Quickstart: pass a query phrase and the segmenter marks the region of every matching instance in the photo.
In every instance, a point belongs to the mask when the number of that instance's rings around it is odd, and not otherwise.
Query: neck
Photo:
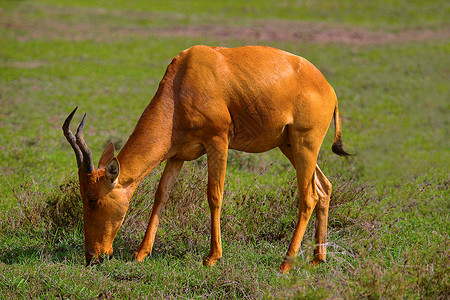
[[[156,96],[147,107],[141,116],[133,132],[117,157],[120,164],[120,168],[119,183],[128,190],[130,199],[137,187],[147,175],[150,172],[163,161],[167,158],[167,155],[171,148],[173,123],[173,101],[166,101]]]

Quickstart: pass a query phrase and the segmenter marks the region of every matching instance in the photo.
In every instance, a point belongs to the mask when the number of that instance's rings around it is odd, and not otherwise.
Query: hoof
[[[324,259],[314,258],[310,263],[314,266],[312,267],[317,267],[319,264],[324,263],[327,261]]]
[[[214,266],[220,258],[210,258],[208,257],[203,260],[203,265],[206,266]]]
[[[131,260],[134,261],[143,261],[147,255],[142,255],[137,252],[136,252],[132,255]]]
[[[285,259],[281,265],[279,269],[279,271],[280,273],[285,274],[289,272],[292,268],[294,265],[295,259],[293,258],[285,258]]]
[[[279,272],[283,274],[285,274],[289,272],[291,268],[291,265],[288,263],[283,262],[279,269]]]

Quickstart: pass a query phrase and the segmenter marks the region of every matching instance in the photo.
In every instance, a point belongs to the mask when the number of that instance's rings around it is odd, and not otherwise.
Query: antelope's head
[[[75,153],[77,162],[81,196],[83,203],[85,246],[85,250],[86,262],[88,265],[95,262],[101,262],[103,255],[111,256],[113,252],[112,243],[122,223],[128,208],[128,199],[124,190],[118,181],[120,169],[119,161],[114,155],[114,147],[111,142],[103,153],[101,157],[97,168],[94,167],[92,156],[90,151],[83,138],[83,130],[86,114],[84,116],[78,128],[75,137],[69,128],[70,122],[78,107],[77,106],[66,119],[62,128],[65,136]]]

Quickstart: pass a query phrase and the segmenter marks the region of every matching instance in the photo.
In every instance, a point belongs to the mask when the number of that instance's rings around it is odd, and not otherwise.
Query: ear
[[[115,157],[113,157],[106,165],[105,169],[107,178],[109,183],[114,187],[116,185],[117,179],[119,175],[120,171],[120,165],[118,159]]]
[[[99,161],[99,163],[97,169],[101,168],[105,168],[107,163],[113,159],[115,151],[114,144],[111,142],[104,151]]]

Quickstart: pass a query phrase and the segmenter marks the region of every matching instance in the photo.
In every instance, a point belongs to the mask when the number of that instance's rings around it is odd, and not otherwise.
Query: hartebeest
[[[299,216],[292,240],[280,269],[284,273],[290,269],[297,254],[308,222],[314,207],[317,215],[315,231],[316,244],[313,262],[325,261],[326,226],[331,189],[330,183],[316,164],[320,147],[334,115],[335,134],[332,150],[339,155],[349,155],[342,149],[340,122],[337,99],[334,91],[319,70],[304,58],[274,48],[258,46],[230,48],[195,46],[182,52],[173,59],[160,83],[156,94],[141,116],[133,132],[119,154],[115,157],[113,144],[109,145],[101,156],[98,167],[94,167],[91,153],[83,138],[84,116],[75,137],[68,128],[76,109],[68,116],[63,126],[63,130],[76,155],[84,215],[85,253],[87,263],[103,254],[112,255],[114,239],[123,221],[129,205],[129,201],[141,181],[161,162],[167,161],[157,189],[149,223],[142,242],[132,258],[141,261],[151,252],[161,213],[184,162],[196,159],[206,153],[208,168],[207,196],[211,217],[211,242],[209,254],[204,260],[204,265],[214,265],[222,256],[220,225],[220,213],[222,201],[228,148],[257,154],[278,147],[294,166],[297,176],[299,196]]]

